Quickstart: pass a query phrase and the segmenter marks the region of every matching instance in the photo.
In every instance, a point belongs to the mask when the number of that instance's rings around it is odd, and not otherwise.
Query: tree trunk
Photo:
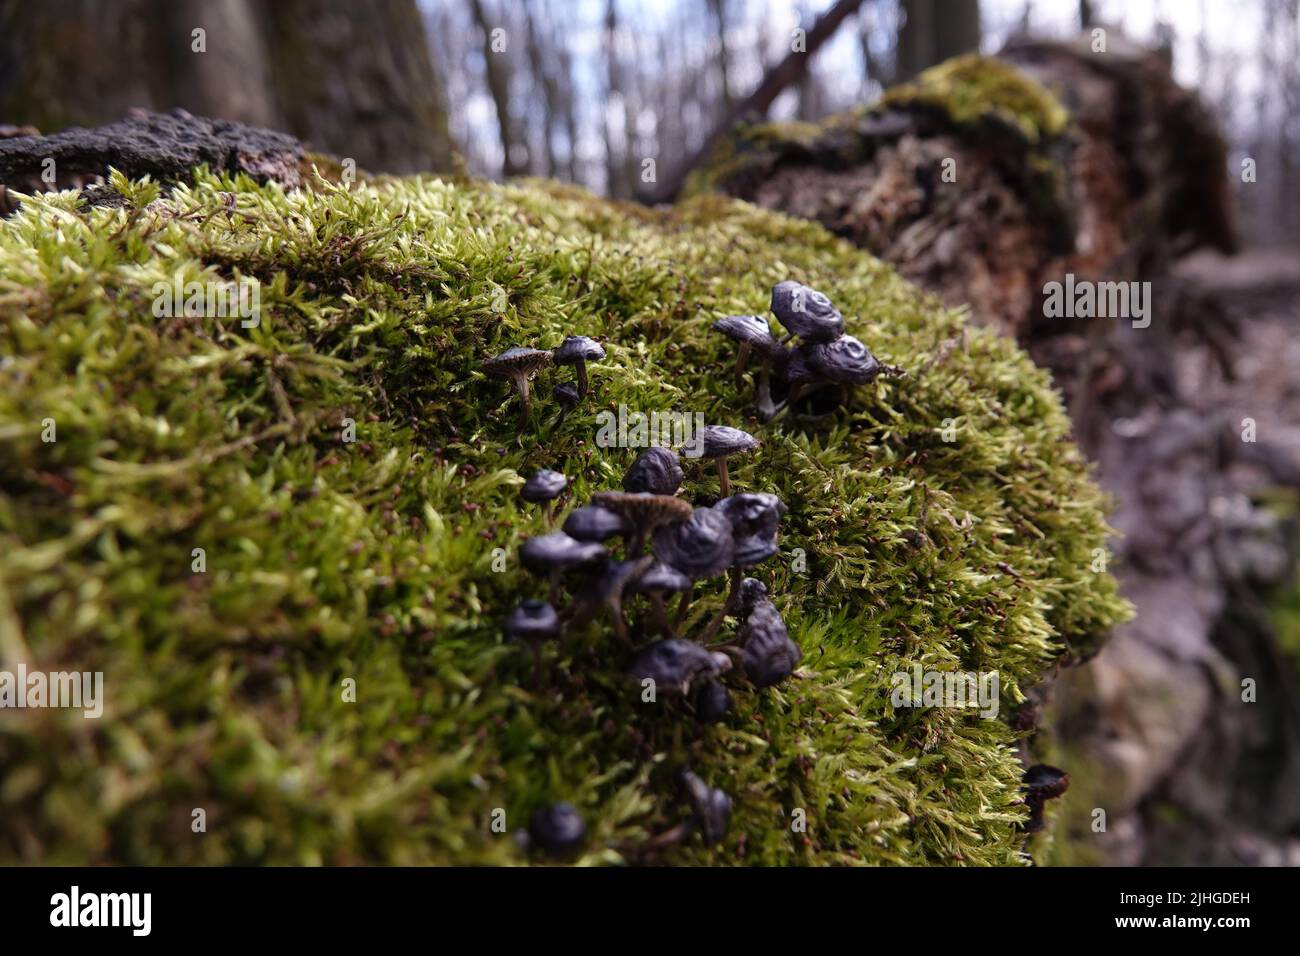
[[[895,82],[909,81],[924,69],[949,58],[978,50],[981,36],[979,0],[902,0],[903,21],[899,31],[896,56],[897,69]]]
[[[354,158],[361,167],[396,172],[452,168],[453,152],[441,90],[416,0],[389,0],[363,5],[337,0],[122,0],[110,9],[95,0],[0,0],[0,122],[33,125],[48,133],[73,125],[94,126],[120,119],[132,107],[162,111],[178,106],[194,114],[286,130],[318,150]]]

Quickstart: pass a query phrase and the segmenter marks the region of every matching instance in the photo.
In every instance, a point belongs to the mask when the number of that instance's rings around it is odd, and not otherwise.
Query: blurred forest
[[[482,177],[547,176],[620,198],[664,199],[713,138],[740,119],[814,120],[871,100],[884,88],[952,55],[973,50],[993,53],[1015,36],[1064,37],[1100,25],[1166,51],[1178,79],[1212,105],[1230,140],[1229,162],[1247,243],[1294,243],[1300,208],[1300,0],[733,0],[384,0],[363,4],[318,0],[117,0],[103,17],[103,0],[0,0],[0,122],[32,125],[46,132],[118,119],[131,107],[171,108],[281,128],[372,170],[464,169]],[[1246,157],[1256,161],[1256,182],[1243,183],[1239,168]],[[204,29],[204,56],[191,56],[197,27]],[[654,160],[653,183],[646,176],[646,160]]]

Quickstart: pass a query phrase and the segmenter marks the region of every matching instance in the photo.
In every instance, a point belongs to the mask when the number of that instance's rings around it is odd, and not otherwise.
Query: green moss
[[[0,861],[67,863],[508,863],[526,859],[512,839],[489,828],[496,807],[515,831],[542,800],[572,800],[591,825],[590,863],[634,859],[637,844],[682,817],[670,778],[684,762],[734,797],[731,834],[713,851],[692,841],[653,859],[669,863],[1017,863],[1015,735],[1005,723],[953,710],[892,710],[889,675],[910,664],[1000,672],[1004,716],[1025,689],[1126,614],[1111,577],[1090,570],[1106,536],[1101,504],[1048,379],[1014,346],[922,296],[884,265],[812,225],[711,196],[662,213],[607,203],[570,188],[413,179],[292,192],[204,175],[148,207],[78,211],[74,193],[31,198],[0,229],[0,647],[6,666],[104,671],[108,705],[99,721],[58,709],[0,714]],[[543,529],[541,513],[516,498],[522,475],[547,466],[572,476],[570,505],[617,483],[636,452],[595,446],[597,409],[698,410],[711,422],[748,426],[765,444],[731,469],[737,488],[777,492],[788,504],[782,558],[761,570],[805,655],[799,678],[760,694],[735,681],[736,713],[706,729],[623,682],[626,655],[599,624],[547,653],[544,684],[530,686],[528,653],[503,641],[499,622],[515,602],[543,591],[516,563],[520,540]],[[708,329],[718,315],[765,310],[771,284],[790,275],[817,284],[844,309],[851,331],[908,374],[863,389],[833,423],[759,427],[731,383],[731,344]],[[552,433],[544,407],[522,428],[506,386],[475,371],[483,357],[515,344],[553,347],[569,332],[605,337],[608,358],[591,369],[595,397]],[[154,283],[258,277],[263,321],[154,318]],[[689,468],[688,493],[716,490],[710,469]],[[794,807],[807,811],[807,835],[789,828]],[[117,181],[124,194],[145,201],[153,189]],[[206,549],[206,574],[192,573],[192,549]],[[191,832],[193,809],[206,810],[207,833]],[[357,442],[340,441],[344,418],[355,420]],[[57,442],[42,442],[43,420],[56,421]],[[356,680],[356,703],[341,699],[346,678]],[[794,571],[794,548],[806,552],[807,572]]]
[[[992,121],[1010,124],[1020,131],[1028,143],[1034,145],[1063,133],[1069,124],[1069,113],[1046,88],[1020,70],[995,58],[970,55],[948,60],[923,72],[914,83],[901,85],[887,90],[874,110],[893,107],[925,107],[937,110],[959,127],[977,127]]]

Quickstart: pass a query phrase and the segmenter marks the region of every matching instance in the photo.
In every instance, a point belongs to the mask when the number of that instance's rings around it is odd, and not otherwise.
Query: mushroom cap
[[[569,382],[555,384],[552,391],[553,397],[562,409],[569,410],[575,407],[580,400],[576,384]]]
[[[842,315],[831,303],[828,297],[815,289],[792,280],[786,280],[775,285],[772,290],[771,310],[785,328],[807,342],[831,342],[844,333],[844,321]]]
[[[709,681],[701,686],[695,695],[695,712],[698,720],[709,723],[717,722],[729,711],[731,703],[731,697],[726,687],[718,681]]]
[[[626,534],[629,529],[629,523],[621,515],[606,508],[595,505],[589,505],[573,510],[564,522],[563,531],[575,540],[591,542],[602,542],[610,538]]]
[[[552,500],[560,495],[568,485],[568,478],[561,473],[548,469],[541,469],[532,475],[526,482],[519,493],[524,500],[535,503]]]
[[[586,825],[578,811],[569,802],[559,802],[538,808],[532,815],[529,827],[529,834],[533,842],[549,853],[556,854],[566,854],[581,848],[586,836]]]
[[[644,493],[606,491],[594,494],[591,503],[619,514],[636,529],[651,530],[663,524],[684,520],[694,511],[689,502],[672,496]]]
[[[725,654],[711,653],[700,645],[684,639],[673,638],[656,642],[640,650],[634,658],[628,674],[636,681],[653,680],[657,691],[670,694],[677,693],[686,694],[694,682],[711,679],[729,668],[730,660]]]
[[[654,562],[629,588],[629,592],[645,594],[656,592],[661,594],[685,592],[693,586],[691,580],[675,568],[662,562]]]
[[[652,446],[640,452],[625,474],[622,484],[625,491],[635,493],[647,493],[670,496],[674,495],[682,483],[684,476],[677,453],[670,449],[660,446]]]
[[[748,343],[764,355],[772,357],[784,350],[778,340],[772,335],[770,327],[766,319],[757,315],[732,315],[714,322],[712,328],[721,332],[737,342]]]
[[[802,656],[802,651],[790,638],[779,613],[771,602],[759,601],[752,609],[741,628],[740,637],[743,642],[742,664],[748,678],[758,689],[772,686],[789,676]]]
[[[788,510],[778,496],[768,493],[739,493],[720,500],[712,507],[727,516],[731,522],[735,536],[762,535],[768,537],[775,537],[781,520]]]
[[[728,426],[710,425],[700,429],[699,435],[702,445],[702,456],[711,459],[733,455],[753,450],[761,443],[746,431]]]
[[[553,357],[556,364],[575,364],[580,361],[599,361],[605,358],[605,350],[598,342],[586,336],[568,336],[554,352]]]
[[[517,606],[506,619],[504,630],[509,638],[521,640],[543,640],[557,637],[560,630],[560,623],[557,613],[549,603],[539,600],[526,600]]]
[[[487,375],[495,378],[508,379],[523,376],[530,377],[551,361],[552,357],[550,352],[524,347],[512,347],[504,352],[483,362],[482,371]]]
[[[1068,773],[1051,765],[1039,764],[1027,768],[1021,780],[1028,795],[1028,800],[1039,802],[1060,796],[1066,792],[1070,783]]]
[[[579,541],[562,532],[553,532],[527,539],[520,547],[520,558],[525,567],[534,574],[546,575],[556,570],[563,570],[605,559],[609,553],[599,543]]]
[[[735,538],[734,548],[733,567],[740,568],[747,568],[752,567],[776,555],[779,551],[779,546],[774,536],[757,534]]]
[[[768,596],[768,589],[762,581],[752,577],[746,577],[742,581],[738,591],[738,598],[742,617],[748,617],[758,603],[763,602],[770,602]]]
[[[653,550],[656,556],[694,581],[715,576],[731,566],[734,556],[734,540],[730,522],[724,514],[711,508],[696,509],[687,520],[659,529],[653,538]]]
[[[881,365],[861,341],[850,335],[844,335],[834,341],[803,346],[797,352],[812,370],[817,378],[838,384],[861,385],[874,380],[881,371]],[[787,377],[796,380],[792,372],[797,360],[792,359],[787,371]]]
[[[692,808],[695,823],[706,845],[714,845],[724,837],[728,826],[731,809],[731,801],[727,794],[720,789],[710,787],[695,774],[687,769],[681,773],[681,781]]]

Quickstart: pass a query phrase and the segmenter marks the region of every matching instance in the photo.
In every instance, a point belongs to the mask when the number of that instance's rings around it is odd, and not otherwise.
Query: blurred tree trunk
[[[981,38],[979,0],[900,0],[904,17],[899,32],[896,60],[897,68],[894,82],[905,82],[926,68],[951,57],[978,50]]]
[[[364,5],[338,0],[120,0],[110,6],[96,0],[0,0],[0,123],[31,124],[48,133],[73,125],[100,125],[120,118],[132,107],[163,110],[179,106],[195,114],[281,128],[309,142],[314,148],[355,159],[364,168],[397,172],[451,168],[453,155],[441,85],[434,69],[416,0],[384,0]]]
[[[505,48],[499,51],[494,50],[493,30],[505,28],[489,16],[480,0],[469,0],[469,6],[475,22],[482,35],[482,47],[488,88],[495,107],[500,142],[504,153],[502,169],[503,176],[508,178],[527,174],[527,162],[521,162],[520,149],[521,144],[516,140],[511,108],[510,89],[510,70]]]

